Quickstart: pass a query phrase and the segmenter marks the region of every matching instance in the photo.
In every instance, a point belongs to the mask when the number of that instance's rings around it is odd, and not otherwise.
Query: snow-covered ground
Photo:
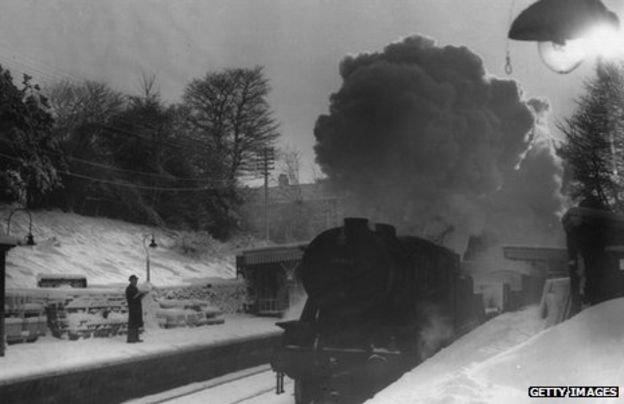
[[[138,344],[126,344],[124,335],[111,338],[93,338],[74,341],[62,340],[47,336],[32,344],[26,343],[8,346],[4,357],[0,357],[0,383],[5,383],[27,377],[54,372],[60,372],[127,360],[130,358],[156,354],[163,352],[170,352],[195,346],[203,346],[228,340],[252,336],[259,336],[282,331],[275,324],[276,318],[263,318],[243,315],[227,316],[225,324],[188,328],[166,329],[148,329],[141,337],[145,342]]]
[[[109,219],[88,217],[56,211],[33,211],[32,216],[34,238],[37,244],[31,247],[23,246],[11,249],[7,255],[7,274],[6,279],[8,288],[19,288],[36,287],[36,275],[41,273],[86,275],[89,284],[104,285],[126,283],[129,275],[135,274],[145,280],[146,254],[143,244],[143,235],[154,233],[158,247],[150,250],[152,283],[156,286],[176,285],[186,283],[191,279],[212,277],[235,278],[235,254],[237,250],[250,246],[244,242],[223,244],[206,237],[202,238],[204,254],[184,254],[180,246],[187,240],[197,246],[193,233],[181,233]],[[28,216],[21,212],[14,214],[11,225],[11,235],[23,237],[28,233]],[[0,207],[0,217],[8,217],[10,211],[5,207]]]
[[[545,322],[538,317],[538,309],[533,307],[517,313],[506,313],[490,321],[437,354],[367,402],[372,404],[385,403],[435,404],[564,402],[576,399],[537,399],[528,397],[528,386],[620,386],[620,398],[624,381],[624,298],[603,303],[588,309],[567,321],[542,331]],[[576,402],[617,402],[613,399],[584,399]]]
[[[530,399],[527,392],[529,386],[613,385],[622,387],[624,379],[624,298],[603,303],[588,309],[568,321],[547,329],[537,307],[533,306],[518,312],[502,314],[459,339],[374,397],[369,403],[425,403],[429,404],[466,403],[506,403],[563,402],[550,399]],[[124,360],[134,357],[252,335],[279,332],[272,319],[244,316],[232,316],[222,325],[168,330],[160,329],[147,330],[142,344],[126,344],[123,337],[67,341],[47,337],[33,344],[18,344],[9,346],[5,357],[0,359],[0,384],[42,372],[59,371]],[[283,403],[292,399],[292,387],[289,382],[286,395],[277,396],[267,393],[262,400]],[[235,393],[243,397],[245,392],[234,389]],[[186,396],[186,402],[193,402],[191,396]],[[582,398],[583,403],[593,401]],[[616,402],[607,398],[605,402]]]

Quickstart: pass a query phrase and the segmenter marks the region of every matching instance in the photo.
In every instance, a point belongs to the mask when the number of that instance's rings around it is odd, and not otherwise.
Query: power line
[[[0,61],[13,65],[17,64],[20,65],[25,66],[32,71],[36,72],[45,77],[54,81],[67,81],[73,84],[80,84],[86,82],[86,79],[82,79],[68,73],[57,74],[55,73],[49,73],[23,61],[16,60],[15,56],[12,57],[13,60],[5,58],[0,53]],[[173,147],[184,148],[191,148],[195,150],[199,148],[206,151],[210,151],[206,146],[196,141],[189,139],[181,141],[165,141],[161,140],[157,142]],[[145,139],[153,141],[157,141],[127,130],[107,124],[107,129],[112,131]],[[158,129],[147,125],[136,122],[132,122],[116,116],[117,121],[133,126],[137,126],[146,129],[151,130]]]
[[[175,141],[164,139],[156,139],[141,135],[135,132],[120,128],[110,124],[96,124],[109,131],[146,140],[154,143],[158,143],[166,146],[195,151],[199,150],[211,153],[214,151],[197,140],[189,139],[179,139]],[[31,60],[28,62],[20,61],[14,56],[11,58],[15,61],[10,64],[17,63],[23,65],[44,76],[56,80],[64,80],[74,84],[80,84],[87,81],[87,80],[74,75],[59,69],[54,69],[54,67],[47,64],[45,65],[48,71],[42,70],[34,66],[35,63],[43,64],[43,62],[38,62],[18,52],[12,51],[1,43],[7,44],[0,39],[0,48],[3,48],[9,52],[19,55],[24,59]],[[157,128],[136,122],[132,122],[116,116],[117,121],[149,130],[156,130]],[[145,175],[157,176],[157,174],[149,173],[142,173]],[[0,61],[7,60],[0,53]],[[124,170],[113,167],[106,167],[111,169]],[[58,71],[50,73],[50,68]],[[194,178],[188,178],[188,180],[197,180]],[[182,178],[178,179],[187,180]],[[165,178],[164,176],[159,176]]]
[[[168,176],[160,174],[149,172],[127,169],[112,166],[87,160],[72,156],[67,156],[62,153],[50,151],[48,153],[85,164],[105,169],[116,171],[125,172],[147,176],[161,178],[174,181],[180,180],[185,181],[209,181],[213,182],[218,181],[224,182],[229,181],[226,179],[214,180],[214,178],[200,177],[180,177],[173,175]],[[10,142],[0,137],[0,141],[10,146]]]
[[[163,139],[152,139],[147,136],[141,135],[137,133],[108,124],[103,124],[99,123],[95,125],[100,126],[100,127],[109,131],[149,141],[154,143],[158,143],[164,145],[177,148],[190,150],[197,151],[198,148],[206,152],[212,152],[204,145],[202,145],[198,142],[194,144],[188,143],[180,143],[176,141],[167,140]],[[144,127],[151,130],[156,128],[150,128]]]
[[[13,59],[17,59],[15,54],[19,55],[22,59],[21,64],[30,68],[31,69],[49,77],[70,77],[75,80],[77,80],[80,78],[68,72],[61,70],[41,61],[35,59],[22,53],[12,50],[7,42],[1,39],[0,40],[0,48],[4,48],[7,53],[14,54],[10,57]],[[48,73],[35,67],[36,64],[45,66],[49,71],[54,70],[52,73]]]
[[[10,53],[16,54],[29,61],[15,61],[19,64],[21,64],[49,78],[56,80],[67,81],[73,84],[80,84],[86,82],[87,79],[82,78],[65,71],[31,58],[18,52],[12,50],[6,46],[7,42],[0,40],[0,48],[3,48]],[[99,125],[110,131],[135,137],[162,144],[167,146],[191,150],[195,152],[199,149],[209,153],[214,152],[207,145],[193,139],[176,139],[178,140],[153,139],[108,123]],[[115,120],[129,125],[150,130],[156,130],[157,128],[136,122],[132,122],[117,116]],[[32,65],[34,64],[45,65],[46,71]],[[56,72],[49,73],[50,70],[55,70]],[[13,55],[12,60],[17,58]],[[3,60],[1,53],[0,60]]]
[[[177,141],[161,139],[152,139],[146,136],[109,124],[96,124],[109,131],[139,138],[171,147],[196,151],[199,150],[207,152],[211,152],[211,150],[196,140],[188,139],[184,140],[179,138]],[[153,130],[158,128],[148,126],[137,122],[133,122],[117,117],[115,118],[121,123],[125,123],[131,126],[137,126],[144,129]],[[0,54],[0,61],[4,60]]]
[[[152,190],[174,192],[186,192],[207,191],[217,189],[225,189],[225,186],[221,187],[210,187],[206,186],[200,187],[163,187],[147,186],[129,183],[125,183],[116,181],[97,178],[92,177],[80,174],[74,173],[64,170],[59,170],[58,172],[74,177],[99,182],[120,186],[143,189],[148,190]]]
[[[173,192],[182,192],[205,191],[219,189],[225,189],[227,186],[213,186],[191,187],[165,187],[147,186],[138,184],[121,182],[99,178],[97,178],[64,170],[57,170],[57,172],[73,177],[114,185],[140,189]],[[0,157],[13,161],[20,162],[20,159],[1,153],[0,152]]]
[[[120,168],[112,166],[90,161],[75,157],[70,156],[66,156],[66,158],[86,164],[110,170],[124,172],[166,179],[174,181],[180,180],[189,181],[215,181],[215,179],[204,177],[178,177],[174,175],[168,176],[160,174],[127,169]],[[221,179],[216,181],[221,181],[225,182],[226,180]]]

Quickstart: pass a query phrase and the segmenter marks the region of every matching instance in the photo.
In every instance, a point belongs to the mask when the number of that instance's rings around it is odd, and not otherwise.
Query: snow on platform
[[[143,343],[129,344],[125,342],[125,335],[111,338],[93,338],[75,341],[61,340],[48,336],[33,343],[17,344],[8,346],[4,357],[0,357],[0,385],[5,385],[10,383],[43,375],[57,374],[116,363],[171,352],[224,343],[229,340],[278,334],[280,330],[275,324],[276,318],[264,318],[241,315],[228,316],[224,324],[205,326],[194,328],[162,329],[149,329],[141,336]]]
[[[369,403],[425,403],[429,404],[466,403],[510,403],[563,402],[551,399],[528,398],[528,387],[536,385],[547,386],[620,386],[620,397],[624,380],[624,298],[606,302],[588,309],[569,320],[553,327],[543,330],[544,322],[538,316],[538,308],[532,307],[520,312],[503,314],[463,337],[401,378],[395,383],[376,395]],[[613,399],[592,400],[584,398],[581,402],[617,402]]]

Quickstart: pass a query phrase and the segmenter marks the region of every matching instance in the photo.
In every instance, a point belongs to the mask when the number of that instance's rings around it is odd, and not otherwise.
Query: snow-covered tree
[[[577,100],[577,109],[573,115],[558,125],[566,138],[565,143],[558,149],[558,153],[565,163],[564,191],[576,201],[593,201],[592,205],[610,209],[617,212],[624,212],[623,194],[624,190],[620,174],[624,172],[624,162],[622,154],[624,145],[624,69],[622,65],[602,62],[597,65],[595,77],[585,83],[585,92]]]
[[[42,203],[44,196],[62,184],[58,171],[62,159],[58,145],[52,134],[53,120],[47,99],[41,93],[38,85],[32,84],[30,76],[24,74],[20,89],[17,87],[10,72],[0,66],[0,200],[19,203],[26,206],[32,206]]]

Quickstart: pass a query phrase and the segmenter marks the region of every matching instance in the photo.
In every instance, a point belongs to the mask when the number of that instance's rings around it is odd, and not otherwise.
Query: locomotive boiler
[[[299,320],[279,322],[284,331],[282,343],[272,359],[272,366],[278,375],[278,392],[280,376],[285,374],[295,380],[295,403],[329,402],[350,403],[363,402],[461,333],[474,326],[483,318],[483,308],[473,293],[471,279],[460,275],[459,256],[452,251],[418,237],[397,237],[393,226],[378,223],[372,230],[367,219],[346,218],[343,226],[322,232],[305,249],[298,275],[308,296]]]

